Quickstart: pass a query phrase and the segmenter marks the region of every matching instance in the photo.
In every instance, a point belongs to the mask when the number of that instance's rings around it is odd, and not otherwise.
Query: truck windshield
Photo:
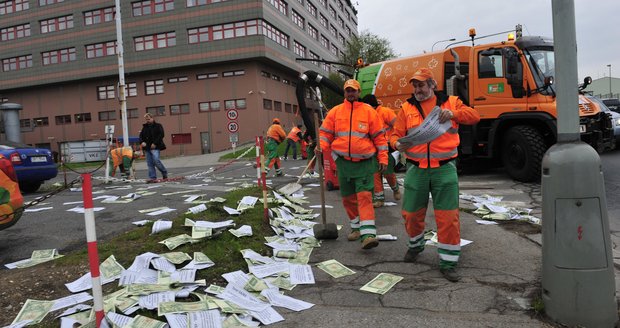
[[[537,88],[540,88],[544,86],[544,81],[545,77],[553,77],[555,73],[554,71],[555,67],[554,57],[554,53],[552,49],[526,49],[524,53],[533,75]],[[553,94],[553,86],[549,86],[548,90],[544,90],[540,93],[547,94]]]

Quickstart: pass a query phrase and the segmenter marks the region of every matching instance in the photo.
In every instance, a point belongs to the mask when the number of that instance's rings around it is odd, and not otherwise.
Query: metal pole
[[[92,288],[94,303],[94,308],[96,319],[96,327],[100,327],[104,315],[102,289],[100,274],[99,261],[95,223],[92,195],[92,191],[91,174],[82,174],[82,188],[84,208],[85,226],[87,241],[87,246],[90,270],[91,270]]]
[[[118,60],[119,80],[119,100],[121,108],[121,115],[123,135],[123,145],[126,147],[130,146],[128,138],[129,133],[128,130],[127,111],[126,96],[126,91],[123,52],[122,24],[121,19],[121,9],[120,0],[115,0],[116,30],[117,37],[116,50]]]
[[[436,42],[432,45],[431,52],[433,51],[435,45],[442,42],[454,41],[457,39],[455,38],[450,38],[452,39],[441,40]]]
[[[609,64],[606,66],[609,67],[609,94],[610,94],[609,98],[612,98],[613,96],[612,91],[612,87],[611,70],[611,66],[613,65]]]

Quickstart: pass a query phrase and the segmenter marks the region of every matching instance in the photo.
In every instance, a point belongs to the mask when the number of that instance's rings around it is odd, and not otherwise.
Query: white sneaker
[[[304,178],[312,178],[312,175],[310,173],[306,173],[301,177]]]
[[[319,173],[315,172],[310,175],[314,178],[319,178],[320,177]]]

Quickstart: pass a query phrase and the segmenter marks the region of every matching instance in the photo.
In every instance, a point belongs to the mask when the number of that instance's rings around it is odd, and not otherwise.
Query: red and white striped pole
[[[88,253],[92,283],[92,290],[94,301],[94,309],[96,317],[96,326],[100,327],[101,322],[104,317],[102,289],[99,266],[100,265],[99,260],[94,215],[92,195],[92,191],[91,174],[87,173],[88,174],[82,174],[82,188],[84,208],[85,223]]]
[[[264,140],[262,136],[258,138],[260,146],[261,177],[263,197],[264,211],[264,223],[269,224],[268,207],[267,195],[266,176],[266,167],[267,163],[265,162],[264,145]]]
[[[260,188],[262,183],[261,178],[261,163],[260,159],[261,149],[261,137],[257,136],[255,141],[256,151],[256,166],[257,180],[257,184]]]

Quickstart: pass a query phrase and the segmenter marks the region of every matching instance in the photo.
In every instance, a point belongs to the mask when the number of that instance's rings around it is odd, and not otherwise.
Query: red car
[[[21,210],[24,204],[24,200],[22,195],[20,192],[17,176],[10,160],[9,160],[0,154],[0,230],[3,230],[13,225],[21,218],[23,211]]]

